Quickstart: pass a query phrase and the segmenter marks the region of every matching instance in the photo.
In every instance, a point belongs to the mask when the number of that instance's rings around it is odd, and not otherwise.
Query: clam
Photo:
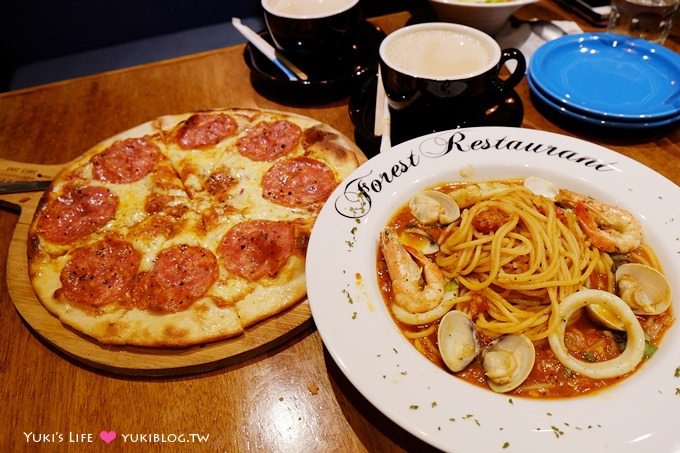
[[[418,250],[424,254],[427,255],[435,253],[439,250],[439,246],[432,236],[422,229],[415,227],[410,227],[404,229],[400,234],[399,239],[402,244],[406,245]]]
[[[534,194],[537,195],[542,196],[551,200],[554,200],[557,195],[559,191],[559,187],[550,181],[543,178],[534,176],[531,176],[524,179],[523,185]]]
[[[669,282],[663,274],[657,270],[649,266],[637,263],[627,263],[618,267],[615,274],[619,295],[632,309],[635,314],[642,315],[655,315],[660,314],[666,311],[670,305],[671,301],[671,290]]]
[[[614,312],[605,306],[597,304],[591,304],[586,307],[591,318],[598,322],[603,326],[609,329],[621,331],[625,331],[625,325],[622,319]]]
[[[486,374],[489,387],[495,392],[504,393],[512,390],[519,386],[528,376],[532,369],[535,361],[535,349],[532,341],[524,335],[508,334],[500,337],[489,345],[482,353],[482,365]]]
[[[475,327],[469,316],[463,312],[458,310],[451,310],[440,321],[438,332],[438,347],[442,358],[447,367],[452,371],[457,372],[462,370],[468,366],[476,357],[479,352],[480,348]]]
[[[455,201],[444,193],[432,190],[427,190],[414,195],[409,202],[409,208],[416,219],[421,223],[425,225],[431,225],[438,222],[445,225],[451,223],[460,217],[460,210]]]

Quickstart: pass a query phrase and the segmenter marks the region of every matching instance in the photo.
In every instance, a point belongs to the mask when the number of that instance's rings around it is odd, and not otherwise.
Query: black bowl
[[[437,124],[428,123],[412,124],[403,124],[401,118],[397,115],[392,115],[391,134],[391,144],[396,145],[415,137],[443,130],[482,126],[500,126],[521,127],[524,115],[524,106],[519,96],[513,89],[495,94],[490,94],[482,99],[476,107],[461,114],[452,112],[446,116],[447,121]],[[377,73],[367,79],[362,87],[352,95],[349,101],[349,114],[355,129],[354,134],[355,142],[369,158],[375,156],[379,151],[381,138],[374,135],[375,99],[377,84]]]
[[[310,59],[316,59],[318,55],[328,52],[334,54],[344,53],[350,50],[351,46],[356,40],[356,36],[362,17],[361,3],[357,1],[354,5],[343,11],[336,12],[332,14],[318,17],[310,16],[292,16],[271,11],[266,6],[276,2],[263,2],[264,19],[275,47],[291,58],[299,62]]]
[[[251,82],[256,91],[265,97],[284,104],[302,105],[321,104],[346,97],[364,83],[367,77],[376,75],[378,62],[378,49],[385,35],[381,28],[367,22],[362,22],[359,28],[356,41],[351,47],[351,51],[341,58],[336,55],[330,55],[326,58],[302,62],[293,62],[308,75],[309,80],[289,80],[279,69],[251,44],[247,44],[244,51],[244,59],[251,71],[250,76]],[[272,43],[271,37],[266,30],[259,33],[266,41]]]

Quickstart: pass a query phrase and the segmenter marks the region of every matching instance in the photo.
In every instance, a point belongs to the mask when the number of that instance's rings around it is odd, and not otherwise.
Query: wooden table
[[[37,337],[14,309],[3,273],[0,277],[0,377],[0,451],[79,451],[79,445],[67,443],[69,433],[89,433],[93,441],[88,451],[120,451],[155,451],[180,447],[187,451],[428,451],[428,447],[383,416],[350,384],[326,352],[317,331],[311,327],[290,341],[256,357],[203,374],[170,378],[123,377],[89,368],[65,356]],[[217,107],[279,108],[307,115],[332,125],[350,137],[354,135],[345,100],[308,108],[277,104],[255,93],[248,83],[248,69],[242,59],[243,45],[162,62],[8,93],[0,94],[0,158],[51,165],[68,161],[102,139],[163,114]],[[609,147],[637,160],[680,184],[680,134],[677,129],[659,136],[605,137],[568,128],[541,115],[530,101],[526,81],[517,88],[526,108],[523,127],[574,135]],[[102,430],[145,435],[196,434],[209,437],[207,441],[188,444],[116,443],[108,446],[97,438]],[[519,16],[557,18],[569,16],[552,4],[546,2],[524,7]],[[12,235],[17,218],[15,214],[0,212],[1,261],[6,262],[8,240]],[[412,16],[406,12],[374,19],[388,32],[405,24]],[[25,433],[48,436],[41,444],[27,442]],[[678,51],[677,37],[673,35],[666,45]],[[51,449],[48,440],[59,441],[59,433],[66,438]]]

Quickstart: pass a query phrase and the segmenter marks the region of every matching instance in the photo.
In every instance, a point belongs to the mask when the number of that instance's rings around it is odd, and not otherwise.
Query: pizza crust
[[[294,256],[289,261],[279,275],[277,279],[266,285],[258,285],[246,296],[235,303],[235,308],[244,327],[249,327],[262,320],[284,311],[306,296],[305,263],[302,257]]]

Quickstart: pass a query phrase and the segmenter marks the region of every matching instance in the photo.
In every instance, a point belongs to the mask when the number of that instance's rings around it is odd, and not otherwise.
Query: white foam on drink
[[[263,0],[262,5],[271,13],[285,17],[300,18],[312,18],[329,16],[348,9],[358,2],[358,0]]]
[[[492,65],[492,54],[484,43],[472,36],[454,31],[435,29],[428,30],[417,30],[397,36],[387,43],[383,55],[389,65],[396,69],[409,74],[427,78],[436,79],[456,78],[481,73]]]

